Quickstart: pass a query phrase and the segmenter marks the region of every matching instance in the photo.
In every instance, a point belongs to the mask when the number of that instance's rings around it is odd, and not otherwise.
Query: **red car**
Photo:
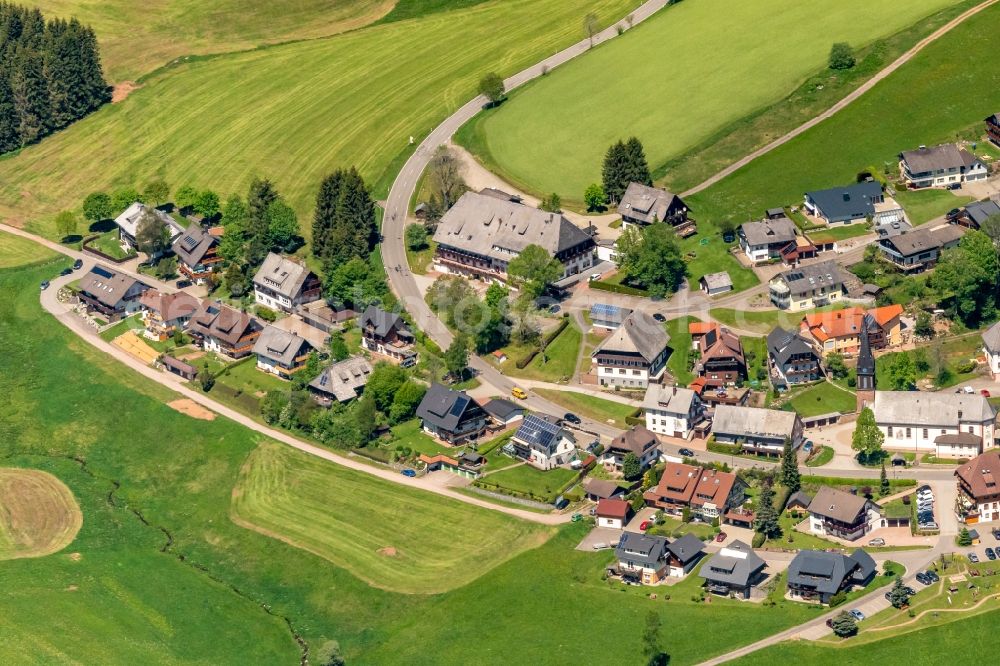
[[[720,532],[716,537],[716,542],[723,542],[727,538],[727,534],[724,532]]]
[[[990,391],[986,389],[982,389],[980,392],[983,397],[989,398],[992,396],[991,395]]]
[[[644,521],[640,524],[639,528],[641,531],[645,531],[650,527],[652,526],[652,521]]]

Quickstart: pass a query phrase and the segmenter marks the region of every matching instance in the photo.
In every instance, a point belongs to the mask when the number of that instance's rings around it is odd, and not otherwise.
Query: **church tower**
[[[868,322],[865,321],[860,334],[860,349],[857,366],[856,375],[857,380],[856,385],[857,409],[859,413],[864,407],[872,405],[874,401],[876,386],[876,373],[875,362],[870,343],[869,336]]]

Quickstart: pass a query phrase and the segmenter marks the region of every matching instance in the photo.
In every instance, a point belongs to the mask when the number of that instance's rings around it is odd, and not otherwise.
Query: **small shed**
[[[426,202],[421,202],[416,205],[414,209],[414,214],[416,218],[421,220],[426,219],[427,214],[429,206]]]
[[[778,219],[786,217],[785,209],[780,207],[776,207],[774,208],[768,208],[766,211],[766,215],[767,219]]]
[[[716,295],[732,291],[733,284],[728,272],[724,271],[705,275],[699,280],[701,290],[710,295]]]
[[[980,535],[976,529],[970,529],[968,530],[972,545],[980,545],[981,541]]]
[[[619,499],[601,499],[598,503],[596,511],[597,522],[597,526],[606,528],[617,529],[623,529],[628,519],[631,507],[627,501]]]
[[[813,499],[808,494],[800,490],[790,496],[786,504],[785,509],[790,512],[799,513],[807,510]]]
[[[897,453],[892,456],[891,461],[891,466],[904,466],[905,468],[907,462],[905,458],[901,454]]]

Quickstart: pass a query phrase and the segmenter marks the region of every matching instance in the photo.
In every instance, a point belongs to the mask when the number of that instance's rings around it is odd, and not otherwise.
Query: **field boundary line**
[[[988,0],[967,10],[919,42],[856,89],[826,110],[803,123],[789,132],[747,155],[723,169],[699,184],[681,193],[682,197],[693,196],[716,184],[758,158],[763,156],[781,146],[844,109],[913,58],[925,48],[971,17],[992,5],[996,4],[999,0]]]

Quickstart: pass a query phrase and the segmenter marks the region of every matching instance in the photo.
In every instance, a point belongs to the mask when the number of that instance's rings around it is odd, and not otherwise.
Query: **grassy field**
[[[843,389],[829,382],[823,381],[795,393],[787,402],[790,407],[802,416],[807,417],[834,412],[853,413],[856,408],[856,397],[854,393]]]
[[[932,189],[900,192],[895,193],[894,197],[907,213],[907,217],[913,225],[920,225],[947,214],[951,210],[959,207],[974,200],[974,197],[968,196],[948,190]]]
[[[497,513],[443,501],[435,495],[388,483],[374,497],[371,492],[372,479],[368,475],[345,469],[281,445],[265,444],[251,454],[233,494],[233,514],[235,521],[328,559],[376,587],[404,593],[438,593],[467,584],[525,549],[539,546],[553,534],[551,530]],[[462,524],[462,539],[456,540],[453,528]]]
[[[579,415],[609,423],[620,428],[626,428],[625,417],[629,416],[635,412],[637,408],[629,405],[585,394],[568,391],[560,391],[552,389],[535,389],[534,391],[544,398],[575,412]]]
[[[711,188],[690,199],[689,205],[703,217],[743,219],[759,215],[764,208],[801,200],[803,191],[854,181],[857,173],[870,165],[893,167],[899,152],[922,144],[931,145],[961,137],[976,139],[983,133],[983,111],[1000,107],[1000,72],[990,63],[969,56],[970,52],[992,52],[1000,43],[1000,7],[992,6],[977,14],[920,52],[917,56],[841,112],[757,160]],[[953,100],[951,104],[940,104],[942,99]]]
[[[478,78],[491,69],[507,76],[582,37],[582,17],[593,11],[604,24],[625,15],[639,0],[497,0],[472,7],[374,26],[332,37],[207,59],[195,59],[153,75],[123,103],[107,106],[64,131],[0,163],[0,216],[54,236],[53,216],[61,209],[78,208],[90,190],[143,185],[154,177],[163,177],[174,189],[187,184],[221,193],[245,192],[253,176],[268,176],[297,212],[307,235],[319,180],[337,167],[355,165],[369,183],[382,184],[377,196],[385,195],[385,181],[411,152],[410,137],[422,138],[449,112],[475,95]]]
[[[1000,620],[1000,610],[994,606],[987,612],[970,617],[963,614],[939,613],[942,623],[935,626],[917,624],[907,630],[896,632],[873,641],[852,638],[837,644],[809,641],[783,642],[732,662],[741,666],[766,666],[777,663],[805,663],[818,666],[841,666],[845,664],[881,664],[885,666],[936,666],[949,655],[968,654],[970,636],[976,636],[976,651],[982,654],[994,654],[1000,647],[1000,638],[995,630],[996,623]]]
[[[809,467],[820,467],[825,465],[832,461],[835,455],[835,452],[833,448],[828,446],[822,446],[817,454],[807,461],[806,464]]]
[[[16,236],[0,232],[0,269],[50,260],[56,256],[54,252],[32,241]]]
[[[936,372],[937,364],[936,358],[940,356],[940,363],[949,371],[950,375],[947,380],[940,384],[940,388],[951,387],[976,377],[978,368],[966,373],[959,373],[958,368],[964,363],[979,356],[982,345],[981,337],[977,334],[970,334],[963,337],[925,343],[915,350],[893,352],[876,358],[876,381],[882,386],[890,386],[888,367],[897,355],[907,355],[913,359],[918,382],[925,380],[935,383],[937,378]],[[921,363],[927,363],[927,372],[921,372]]]
[[[177,396],[114,363],[42,313],[38,303],[37,282],[69,263],[62,260],[29,269],[0,270],[0,341],[0,390],[8,402],[0,413],[0,438],[5,444],[4,466],[45,470],[62,480],[79,500],[84,524],[68,551],[48,557],[7,561],[0,570],[0,611],[5,619],[0,658],[5,663],[39,662],[128,663],[291,663],[303,658],[292,632],[314,651],[327,640],[338,640],[348,663],[467,664],[471,644],[483,664],[576,662],[639,663],[646,614],[657,612],[664,625],[663,641],[675,664],[686,666],[815,617],[815,611],[790,603],[767,609],[719,599],[709,605],[690,602],[690,591],[667,602],[649,600],[646,590],[620,590],[600,580],[611,555],[573,551],[588,526],[568,524],[540,548],[528,550],[466,585],[432,597],[388,592],[374,587],[326,559],[234,524],[230,519],[232,492],[244,464],[261,443],[255,434],[223,418],[196,422],[163,404]],[[396,487],[369,478],[350,525],[364,525],[367,512]],[[606,632],[580,631],[579,608],[599,614]],[[462,524],[469,510],[453,522],[448,548],[465,547]],[[419,512],[403,511],[389,520],[421,525]],[[505,608],[489,618],[490,631],[484,631],[483,608]]]
[[[665,325],[670,338],[671,353],[667,361],[667,369],[676,380],[678,384],[686,386],[694,379],[694,375],[688,366],[692,351],[692,340],[688,324],[701,321],[695,317],[686,316],[670,320]]]
[[[787,0],[754,0],[734,4],[718,0],[706,0],[674,6],[637,28],[634,33],[558,70],[518,94],[464,133],[468,145],[514,184],[538,192],[559,192],[564,202],[580,202],[586,185],[600,181],[601,160],[610,144],[633,133],[643,141],[650,164],[655,167],[689,149],[738,119],[782,98],[810,74],[825,66],[831,43],[845,40],[857,46],[898,31],[954,2],[950,0],[873,3],[851,0],[832,6]],[[814,29],[801,29],[806,22]]]
[[[123,0],[96,2],[81,0],[38,0],[33,3],[47,15],[67,17],[74,16],[95,28],[107,77],[113,81],[136,78],[180,56],[200,55],[250,49],[287,40],[317,38],[360,27],[377,20],[387,14],[395,4],[394,0],[299,0],[289,3],[275,3],[258,0],[217,0],[207,3],[190,0],[150,0],[140,3]]]
[[[501,493],[505,490],[521,495],[529,495],[543,502],[553,502],[564,487],[578,474],[575,470],[560,468],[544,471],[527,464],[521,464],[503,469],[482,479],[486,484],[499,486]]]
[[[62,550],[74,540],[82,524],[82,514],[70,489],[56,477],[44,471],[28,469],[0,468],[0,560],[45,556]]]
[[[762,386],[765,390],[769,386],[767,377],[768,369],[768,355],[766,337],[741,336],[740,340],[744,353],[747,365],[748,380],[752,386],[757,387]],[[764,379],[759,378],[762,374]]]

